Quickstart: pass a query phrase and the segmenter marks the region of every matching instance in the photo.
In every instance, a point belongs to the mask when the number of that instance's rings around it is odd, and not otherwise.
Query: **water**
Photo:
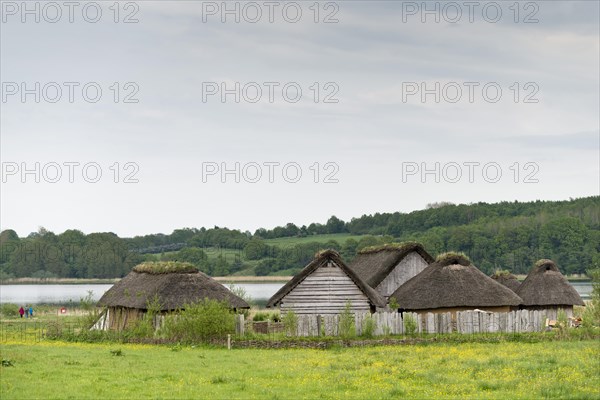
[[[27,285],[0,285],[0,303],[29,304],[67,304],[70,302],[78,302],[88,295],[88,291],[92,291],[92,298],[96,302],[113,284],[65,284],[41,285],[29,284]],[[236,283],[235,287],[242,287],[253,300],[264,300],[268,299],[282,287],[285,283]],[[230,287],[226,283],[225,287]]]
[[[67,304],[70,302],[78,302],[88,295],[88,291],[92,291],[94,301],[96,301],[113,285],[109,284],[57,284],[55,285],[0,285],[0,303],[31,304],[41,304],[45,303],[56,304]],[[236,283],[235,286],[242,287],[253,300],[267,300],[282,287],[285,283]],[[591,282],[571,282],[584,300],[589,300],[592,289]],[[226,288],[230,285],[225,284]]]

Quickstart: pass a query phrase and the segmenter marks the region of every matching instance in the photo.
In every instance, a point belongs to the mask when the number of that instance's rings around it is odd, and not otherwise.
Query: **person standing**
[[[22,306],[21,306],[19,310],[20,317],[23,318],[24,312],[24,310]]]
[[[29,315],[32,319],[33,317],[33,310],[31,305],[29,308]]]

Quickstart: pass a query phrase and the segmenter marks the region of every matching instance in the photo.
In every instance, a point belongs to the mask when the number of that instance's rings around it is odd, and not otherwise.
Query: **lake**
[[[22,284],[18,285],[0,285],[0,303],[31,304],[66,304],[70,302],[78,302],[83,298],[87,296],[89,291],[93,291],[93,300],[97,301],[108,289],[112,287],[112,284]],[[254,300],[267,300],[285,284],[283,283],[236,283],[235,286],[244,288],[249,296]],[[230,287],[226,283],[225,287]]]
[[[90,290],[93,294],[93,300],[97,301],[113,284],[24,284],[22,285],[0,285],[0,303],[31,304],[67,304],[70,302],[79,302],[81,298],[85,298]],[[235,286],[244,288],[249,296],[254,300],[267,300],[285,284],[283,283],[236,283]],[[590,299],[592,289],[591,282],[571,282],[584,300]]]

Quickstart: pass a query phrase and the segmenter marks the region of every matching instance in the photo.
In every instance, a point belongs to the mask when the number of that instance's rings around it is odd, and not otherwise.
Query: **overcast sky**
[[[566,199],[600,194],[600,66],[599,1],[587,1],[498,2],[454,3],[417,2],[363,1],[313,2],[227,2],[228,14],[222,2],[160,1],[120,2],[118,16],[112,2],[78,3],[71,10],[61,2],[50,5],[31,1],[25,11],[21,2],[2,2],[1,47],[1,229],[14,229],[23,237],[42,226],[57,233],[70,229],[114,232],[121,236],[171,232],[174,228],[223,226],[252,231],[292,222],[300,225],[326,221],[332,214],[344,220],[370,213],[419,210],[439,200],[459,203]]]

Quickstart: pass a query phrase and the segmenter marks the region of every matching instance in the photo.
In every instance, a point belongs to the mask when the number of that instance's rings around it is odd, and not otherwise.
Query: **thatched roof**
[[[341,268],[346,274],[368,298],[371,304],[377,307],[385,307],[386,301],[380,294],[367,284],[351,269],[344,263],[339,254],[334,250],[329,249],[316,254],[314,259],[303,269],[282,287],[278,292],[274,294],[268,302],[266,307],[274,307],[290,292],[307,277],[318,268],[331,261]]]
[[[490,278],[474,266],[466,256],[456,253],[447,253],[442,255],[432,264],[398,288],[392,295],[397,301],[401,309],[412,310],[464,307],[484,307],[517,306],[521,303],[521,299],[511,290]]]
[[[536,262],[527,277],[520,286],[516,293],[523,299],[523,305],[527,306],[570,305],[584,305],[583,301],[578,293],[575,289],[560,272],[553,260],[543,259]]]
[[[199,302],[206,298],[226,302],[233,308],[237,309],[250,307],[246,302],[209,276],[199,271],[189,271],[189,265],[172,265],[168,266],[163,263],[157,263],[153,265],[146,263],[136,267],[128,275],[118,282],[104,294],[98,302],[98,306],[121,307],[140,309],[147,309],[147,304],[157,296],[162,311],[168,311],[182,308],[187,304]],[[185,272],[164,272],[167,269]]]
[[[490,277],[497,282],[509,288],[515,292],[517,291],[521,284],[515,275],[507,271],[497,271]]]
[[[368,247],[359,251],[358,255],[350,265],[350,268],[369,285],[374,288],[378,286],[408,254],[414,251],[418,253],[428,264],[434,261],[433,257],[425,251],[424,247],[420,243],[412,242],[405,242],[403,243],[397,243],[378,246]]]

